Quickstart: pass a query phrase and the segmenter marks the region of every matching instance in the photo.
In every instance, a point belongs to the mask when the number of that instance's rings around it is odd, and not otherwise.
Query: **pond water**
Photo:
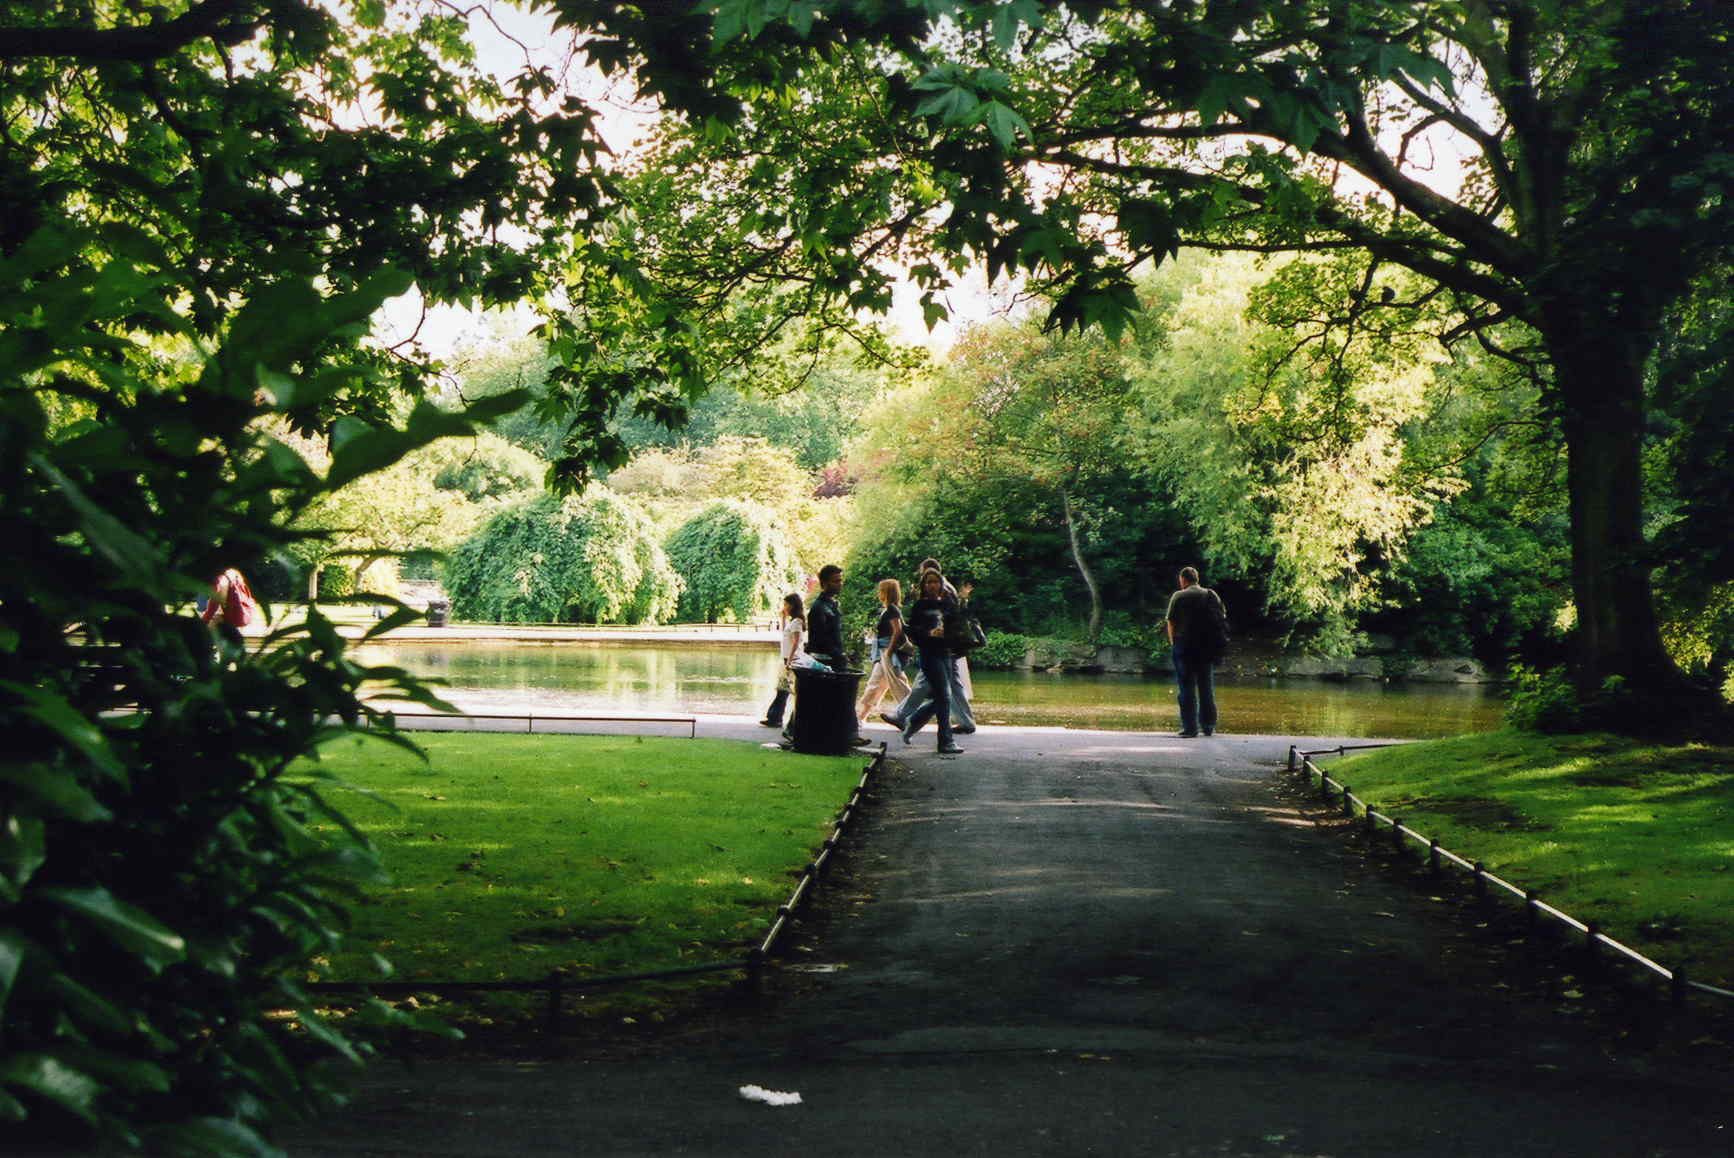
[[[761,714],[774,686],[778,660],[773,646],[693,645],[517,644],[476,641],[460,643],[370,645],[353,650],[360,663],[398,665],[421,676],[448,680],[447,698],[469,712],[514,714],[534,712]],[[1218,682],[1217,700],[1225,732],[1346,737],[1426,738],[1496,729],[1504,705],[1494,689],[1475,685],[1384,685],[1375,681],[1225,679]],[[1173,680],[1152,676],[979,672],[974,674],[976,716],[984,723],[1159,731],[1178,726]]]

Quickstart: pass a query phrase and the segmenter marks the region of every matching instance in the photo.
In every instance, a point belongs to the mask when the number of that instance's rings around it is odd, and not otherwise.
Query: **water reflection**
[[[448,644],[378,644],[355,649],[363,663],[397,665],[421,675],[449,680],[452,698],[473,712],[583,712],[755,714],[769,701],[778,663],[774,648],[704,643],[630,646],[578,643],[531,645],[470,641]],[[1222,680],[1217,688],[1220,713],[1225,731],[1288,735],[1432,737],[1498,728],[1503,704],[1490,689],[1471,685],[1383,685],[1369,680],[1343,683],[1309,680]],[[982,672],[975,676],[977,717],[989,723],[1148,731],[1173,730],[1178,718],[1172,681],[1139,676]]]

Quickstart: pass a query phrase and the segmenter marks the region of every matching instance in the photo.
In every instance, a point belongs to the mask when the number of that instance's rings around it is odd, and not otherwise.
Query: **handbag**
[[[985,644],[986,636],[977,619],[965,609],[959,608],[946,614],[944,621],[944,638],[947,649],[955,655],[962,655]]]

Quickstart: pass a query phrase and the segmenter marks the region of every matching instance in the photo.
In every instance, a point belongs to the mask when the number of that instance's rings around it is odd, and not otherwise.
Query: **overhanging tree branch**
[[[250,39],[264,24],[258,0],[206,0],[174,19],[147,24],[104,28],[65,26],[9,28],[0,43],[0,61],[40,58],[64,58],[77,61],[114,61],[149,62],[170,56],[196,41],[209,38],[222,45],[235,45]]]

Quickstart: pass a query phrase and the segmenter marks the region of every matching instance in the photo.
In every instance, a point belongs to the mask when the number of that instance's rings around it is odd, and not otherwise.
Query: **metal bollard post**
[[[1296,770],[1296,761],[1297,745],[1290,745],[1288,750],[1287,765],[1289,773],[1293,774]]]
[[[546,1015],[546,1030],[551,1034],[556,1034],[560,1031],[562,1020],[562,999],[564,984],[564,974],[558,970],[554,970],[547,976],[548,996]]]

